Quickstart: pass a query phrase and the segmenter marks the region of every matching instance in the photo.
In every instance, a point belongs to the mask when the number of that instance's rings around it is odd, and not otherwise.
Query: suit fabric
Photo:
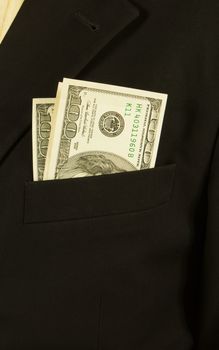
[[[87,0],[37,1],[29,0],[24,3],[0,48],[0,202],[0,349],[8,349],[157,350],[206,350],[219,348],[219,149],[218,128],[219,93],[218,89],[219,67],[219,3],[215,0],[165,0]],[[146,90],[167,93],[168,99],[155,167],[140,171],[85,178],[33,182],[31,117],[32,97],[55,97],[57,83],[64,77],[73,78]]]

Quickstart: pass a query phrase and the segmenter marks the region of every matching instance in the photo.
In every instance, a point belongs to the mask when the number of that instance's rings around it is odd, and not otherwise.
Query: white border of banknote
[[[60,101],[61,94],[63,83],[61,82],[59,82],[56,95],[55,102],[54,110],[53,115],[52,127],[51,132],[48,149],[45,166],[44,175],[44,180],[48,179],[49,177],[49,172],[51,160],[51,156],[53,144],[54,135],[55,133],[57,120],[56,119]]]

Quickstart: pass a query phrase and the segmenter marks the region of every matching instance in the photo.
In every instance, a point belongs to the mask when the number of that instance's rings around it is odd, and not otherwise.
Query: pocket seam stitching
[[[159,208],[164,205],[168,203],[172,195],[174,184],[175,175],[176,169],[176,162],[175,164],[172,173],[172,178],[166,196],[165,200],[161,202],[143,209],[127,210],[122,211],[122,210],[113,211],[113,210],[108,213],[103,214],[86,216],[76,217],[72,217],[61,219],[36,220],[32,219],[28,219],[27,211],[28,213],[27,203],[30,197],[30,191],[28,190],[29,186],[29,182],[25,182],[25,191],[24,195],[25,195],[24,199],[25,203],[24,204],[24,208],[23,223],[26,224],[44,224],[65,222],[79,220],[84,220],[95,219],[113,216],[116,215],[124,215],[147,212],[154,209]]]

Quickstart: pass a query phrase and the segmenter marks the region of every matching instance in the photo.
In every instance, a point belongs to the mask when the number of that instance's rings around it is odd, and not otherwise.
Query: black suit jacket
[[[0,350],[31,349],[133,350],[207,350],[219,348],[219,142],[218,136],[219,112],[219,4],[217,0],[134,0],[26,0],[0,48],[0,283]],[[147,170],[85,178],[33,182],[32,160],[31,110],[33,97],[54,97],[58,82],[64,77],[73,78],[167,93],[168,100],[155,167]]]

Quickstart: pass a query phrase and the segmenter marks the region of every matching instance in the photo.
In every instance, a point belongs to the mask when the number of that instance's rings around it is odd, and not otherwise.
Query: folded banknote
[[[57,88],[56,97],[52,98],[33,98],[32,130],[33,142],[33,175],[35,181],[43,180],[60,179],[108,174],[119,172],[139,170],[154,167],[156,160],[167,100],[167,94],[95,82],[64,78]]]

